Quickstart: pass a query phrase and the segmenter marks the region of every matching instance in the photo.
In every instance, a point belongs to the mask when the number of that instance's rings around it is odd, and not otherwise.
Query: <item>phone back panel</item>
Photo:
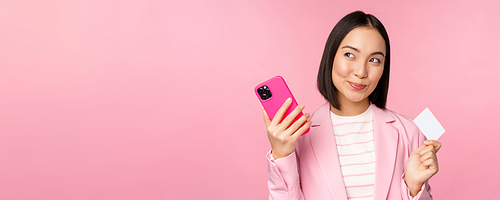
[[[276,76],[256,86],[254,90],[259,100],[263,106],[269,116],[272,120],[285,101],[289,98],[293,100],[291,105],[284,116],[288,116],[298,105],[298,104],[287,85],[284,79],[280,76]],[[258,92],[258,88],[262,87],[267,86],[273,95],[268,99],[262,100]],[[304,113],[299,113],[299,115],[295,118],[293,122],[299,119]],[[308,130],[304,134],[310,131]]]

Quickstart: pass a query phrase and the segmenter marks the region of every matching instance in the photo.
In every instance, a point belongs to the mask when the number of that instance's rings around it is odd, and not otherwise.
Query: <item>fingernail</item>
[[[305,107],[303,106],[305,105],[301,104],[299,106],[301,109]]]
[[[289,103],[293,100],[290,98],[289,97],[286,101],[288,102],[286,103]]]

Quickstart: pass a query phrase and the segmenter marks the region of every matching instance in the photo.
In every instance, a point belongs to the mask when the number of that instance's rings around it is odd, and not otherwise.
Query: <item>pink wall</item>
[[[500,135],[495,127],[500,116],[500,96],[498,86],[500,33],[498,8],[500,4],[492,0],[479,3],[475,1],[326,1],[322,2],[270,1],[131,1],[109,2],[91,0],[87,1],[0,1],[0,199],[123,199],[267,199],[265,153],[270,149],[261,115],[261,107],[252,89],[255,85],[278,74],[285,77],[298,100],[306,105],[306,111],[311,112],[324,102],[315,87],[316,74],[326,38],[334,25],[345,14],[358,9],[374,14],[384,23],[390,35],[393,55],[390,93],[388,107],[413,118],[427,106],[433,111],[447,131],[440,139],[445,147],[438,153],[441,171],[431,180],[435,199],[491,199],[500,196],[500,155]]]

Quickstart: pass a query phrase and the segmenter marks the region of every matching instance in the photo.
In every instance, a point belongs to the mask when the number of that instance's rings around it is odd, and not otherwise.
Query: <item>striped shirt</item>
[[[375,177],[375,149],[373,133],[373,115],[370,104],[370,107],[362,114],[355,116],[339,116],[331,112],[331,116],[337,147],[341,169],[346,189],[348,199],[359,200],[373,200]]]

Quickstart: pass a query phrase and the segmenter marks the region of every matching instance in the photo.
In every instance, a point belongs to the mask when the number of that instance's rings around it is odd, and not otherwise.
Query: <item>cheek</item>
[[[350,70],[349,66],[345,63],[340,61],[338,62],[334,61],[333,70],[332,69],[333,75],[333,76],[346,77],[350,74]]]
[[[379,81],[383,73],[383,68],[377,68],[373,70],[370,74],[372,75],[371,78],[371,82],[374,82],[378,84]]]

